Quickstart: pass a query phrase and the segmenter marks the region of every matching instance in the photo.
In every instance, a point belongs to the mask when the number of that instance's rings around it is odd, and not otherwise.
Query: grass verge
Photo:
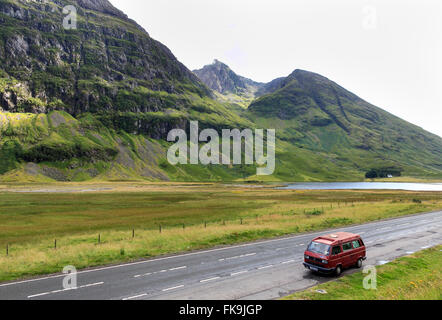
[[[400,258],[388,264],[377,267],[377,290],[367,290],[363,288],[363,278],[368,275],[360,272],[345,276],[335,281],[326,283],[284,298],[284,300],[442,300],[442,246],[438,246],[416,253],[412,255]]]

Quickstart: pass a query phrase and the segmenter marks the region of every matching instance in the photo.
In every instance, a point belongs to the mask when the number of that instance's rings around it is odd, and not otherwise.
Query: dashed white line
[[[130,300],[140,298],[148,295],[145,293],[143,294],[142,294],[126,298],[122,299],[125,300]]]
[[[186,266],[182,266],[180,267],[173,268],[166,270],[161,270],[156,272],[143,274],[135,275],[134,278],[137,278],[151,275],[160,273],[164,273],[170,271],[175,271],[185,269],[188,267]]]
[[[173,271],[185,269],[187,268],[187,266],[184,266],[180,267],[169,269],[169,271]]]
[[[288,261],[283,262],[280,264],[286,264],[293,263],[296,261],[294,260],[290,260]]]
[[[232,273],[231,276],[234,276],[246,273],[250,272],[247,270],[243,271],[237,272],[236,273]]]
[[[33,295],[26,297],[29,299],[42,296],[48,295],[52,293],[53,292],[44,292],[46,293],[42,293]]]
[[[152,275],[152,273],[147,273],[145,274],[139,275],[135,275],[134,278],[142,277]]]
[[[27,298],[29,299],[42,296],[59,293],[74,290],[91,287],[101,285],[105,283],[103,282],[99,282],[95,283],[84,285],[78,287],[65,289],[55,290],[47,292],[37,294],[28,296]]]
[[[213,277],[213,278],[202,280],[199,282],[202,283],[214,281],[220,279],[220,277]]]
[[[264,266],[257,269],[260,270],[267,269],[273,267],[273,265],[267,265],[269,266]]]
[[[247,257],[253,256],[257,254],[255,253],[251,253],[247,254],[236,256],[225,258],[220,259],[217,261],[224,261],[236,259]]]
[[[181,285],[179,286],[173,287],[161,290],[164,292],[175,290],[181,288],[185,287],[183,286],[185,285]]]
[[[80,288],[85,288],[101,285],[105,283],[103,282],[96,282],[98,283],[89,284],[78,287]]]

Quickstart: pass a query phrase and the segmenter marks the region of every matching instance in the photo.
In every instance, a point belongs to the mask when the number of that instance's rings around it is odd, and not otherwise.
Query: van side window
[[[358,240],[356,240],[352,242],[353,246],[354,249],[355,247],[355,249],[360,247],[360,244]]]
[[[342,246],[344,251],[347,251],[352,249],[352,245],[350,241],[349,243],[342,244],[344,245]]]
[[[361,246],[364,246],[364,243],[362,239],[359,239],[359,242]]]
[[[332,255],[336,255],[341,253],[341,247],[339,246],[335,246],[337,247],[333,247],[332,251]]]

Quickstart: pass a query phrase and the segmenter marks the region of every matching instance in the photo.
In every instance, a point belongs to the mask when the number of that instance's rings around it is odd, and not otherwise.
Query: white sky
[[[169,47],[178,59],[192,70],[210,63],[216,58],[226,63],[237,73],[256,81],[267,82],[281,76],[286,76],[296,69],[303,69],[322,74],[371,103],[442,137],[442,0],[277,0],[110,0],[113,4],[146,29],[152,37]]]

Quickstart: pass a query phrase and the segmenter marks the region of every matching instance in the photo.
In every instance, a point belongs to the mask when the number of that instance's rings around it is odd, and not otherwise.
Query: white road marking
[[[243,271],[237,272],[236,273],[232,273],[231,276],[234,276],[246,273],[250,272],[247,270]]]
[[[270,265],[266,266],[258,268],[258,270],[268,269],[269,268],[273,267],[273,265]]]
[[[183,286],[185,285],[181,285],[179,286],[173,287],[161,290],[164,292],[165,292],[178,289],[181,288],[185,287]]]
[[[416,253],[413,251],[407,251],[406,254],[410,255]]]
[[[381,261],[380,262],[379,260],[378,265],[384,265],[388,263],[389,263],[389,261],[383,260]]]
[[[143,294],[142,294],[126,298],[122,299],[125,300],[130,300],[140,298],[148,295],[145,293]]]
[[[187,266],[184,266],[180,267],[169,269],[169,271],[173,271],[185,269],[187,268]]]
[[[160,273],[164,273],[168,271],[174,271],[181,270],[187,268],[187,266],[180,266],[182,267],[170,268],[172,269],[158,271],[156,272],[143,274],[135,275],[134,278],[137,278],[151,275]]]
[[[286,264],[293,263],[296,261],[294,260],[290,260],[288,261],[283,262],[280,264]]]
[[[134,278],[142,277],[152,275],[152,273],[147,273],[145,274],[139,275],[135,275]]]
[[[41,296],[43,296],[51,294],[53,292],[44,292],[46,293],[42,293],[33,295],[26,297],[29,299]]]
[[[202,280],[199,282],[202,283],[214,281],[220,279],[220,277],[215,277],[213,278]]]
[[[253,256],[257,254],[255,253],[251,253],[247,254],[236,256],[225,258],[220,259],[217,261],[224,261],[236,259],[247,257]]]
[[[84,285],[74,288],[63,289],[46,292],[28,296],[27,298],[29,299],[42,296],[64,292],[85,288],[96,286],[104,284],[104,282],[98,282],[96,283],[95,283]]]

